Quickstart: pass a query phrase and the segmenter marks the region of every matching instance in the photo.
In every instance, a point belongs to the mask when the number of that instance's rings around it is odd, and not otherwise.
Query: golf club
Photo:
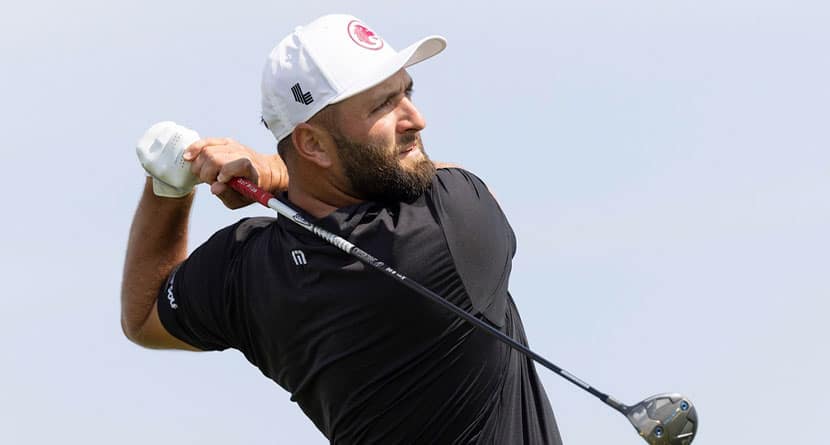
[[[350,255],[395,279],[401,284],[439,304],[481,329],[574,384],[582,388],[627,417],[641,436],[651,445],[691,445],[696,433],[698,422],[696,410],[689,399],[679,394],[661,394],[650,397],[632,406],[625,405],[610,396],[599,391],[488,324],[482,321],[416,282],[408,278],[348,241],[309,222],[295,210],[278,200],[271,194],[243,178],[233,178],[227,184],[241,194],[274,210],[280,215],[286,217]]]

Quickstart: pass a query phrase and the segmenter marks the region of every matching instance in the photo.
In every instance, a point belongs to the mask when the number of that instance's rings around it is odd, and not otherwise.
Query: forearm
[[[267,184],[263,184],[263,188],[273,194],[277,194],[288,190],[289,178],[286,165],[281,157],[277,154],[271,155],[262,155],[264,164],[268,165],[268,175]]]
[[[152,179],[148,178],[130,230],[123,276],[121,302],[121,322],[125,335],[133,341],[140,340],[142,327],[154,308],[159,288],[169,275],[173,268],[187,258],[187,229],[193,194],[183,198],[172,199],[156,197],[152,190]]]

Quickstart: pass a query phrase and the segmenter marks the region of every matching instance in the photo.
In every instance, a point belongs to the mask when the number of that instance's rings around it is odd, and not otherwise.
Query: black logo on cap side
[[[301,88],[299,83],[297,83],[291,87],[291,90],[296,102],[306,105],[313,103],[313,98],[311,92],[303,92]]]

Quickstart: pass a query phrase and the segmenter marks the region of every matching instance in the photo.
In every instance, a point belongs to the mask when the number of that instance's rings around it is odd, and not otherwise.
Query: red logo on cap
[[[364,48],[371,50],[380,50],[384,45],[383,40],[364,24],[357,20],[352,20],[347,27],[348,33],[350,37],[355,43]]]

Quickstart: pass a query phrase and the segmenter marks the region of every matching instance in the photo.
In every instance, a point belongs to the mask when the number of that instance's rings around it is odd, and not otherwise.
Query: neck
[[[336,187],[325,178],[321,178],[316,181],[316,186],[309,186],[308,182],[301,179],[295,181],[295,177],[292,176],[288,186],[287,195],[291,203],[302,209],[309,214],[316,218],[321,218],[330,214],[339,208],[344,207],[362,202],[363,200],[345,193],[342,189]]]

